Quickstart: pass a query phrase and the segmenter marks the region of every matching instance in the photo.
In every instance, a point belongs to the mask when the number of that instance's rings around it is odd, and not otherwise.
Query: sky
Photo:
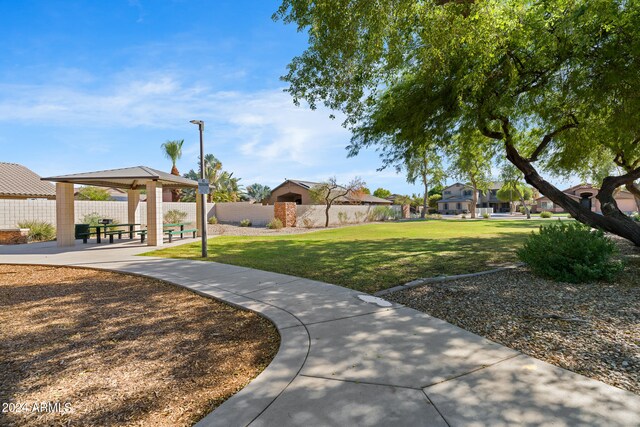
[[[356,158],[346,158],[350,132],[342,127],[340,118],[330,119],[331,110],[295,107],[280,77],[286,73],[286,65],[306,48],[306,35],[270,18],[280,2],[267,0],[112,0],[108,1],[0,0],[0,146],[0,161],[20,163],[42,176],[47,176],[142,165],[170,172],[171,162],[163,156],[162,142],[184,139],[183,155],[176,165],[181,173],[198,169],[199,139],[197,126],[188,122],[194,119],[205,121],[205,153],[213,153],[245,186],[256,182],[273,188],[287,178],[320,181],[335,176],[343,184],[358,175],[373,190],[381,186],[399,194],[421,193],[420,186],[407,184],[403,175],[390,170],[377,171],[382,164],[375,150],[362,151]]]

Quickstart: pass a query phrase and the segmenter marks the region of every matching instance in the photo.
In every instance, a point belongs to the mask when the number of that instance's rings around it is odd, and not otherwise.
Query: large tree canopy
[[[640,245],[640,228],[618,209],[612,193],[621,186],[632,186],[640,177],[640,37],[640,2],[624,0],[549,0],[533,2],[520,0],[379,0],[335,0],[331,2],[310,2],[306,0],[285,0],[275,16],[309,33],[309,48],[291,62],[285,79],[296,102],[305,99],[313,108],[320,102],[347,115],[345,124],[355,130],[349,153],[374,145],[381,148],[386,161],[402,158],[427,142],[447,146],[464,140],[453,136],[482,132],[488,150],[497,149],[524,174],[525,180],[582,222],[619,234]],[[602,163],[615,163],[623,172],[603,177],[598,195],[604,215],[597,215],[564,194],[540,175],[542,171],[562,176],[582,174]]]

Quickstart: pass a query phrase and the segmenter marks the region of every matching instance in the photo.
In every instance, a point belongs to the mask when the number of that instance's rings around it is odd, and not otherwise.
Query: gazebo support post
[[[133,224],[139,224],[141,219],[140,216],[140,191],[136,190],[129,189],[127,192],[127,196],[128,208],[127,212],[128,216],[128,223]]]
[[[163,217],[162,194],[162,185],[156,181],[147,181],[146,187],[147,193],[147,244],[150,246],[161,246],[163,243]]]
[[[56,185],[56,235],[58,247],[71,247],[75,245],[74,204],[74,185],[71,183],[58,182]]]

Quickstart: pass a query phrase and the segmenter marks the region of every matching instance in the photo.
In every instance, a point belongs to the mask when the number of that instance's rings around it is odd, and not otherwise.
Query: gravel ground
[[[431,284],[387,295],[385,298],[412,307],[509,347],[550,363],[640,395],[640,249],[619,240],[619,247],[628,264],[626,270],[615,283],[569,284],[556,282],[536,277],[523,268],[478,277]]]
[[[13,404],[8,413],[0,411],[0,426],[118,425],[190,426],[243,387],[263,370],[275,355],[279,346],[279,334],[270,322],[254,313],[238,309],[158,280],[95,270],[55,267],[0,265],[0,404]],[[41,402],[51,404],[44,410],[34,411],[34,404]]]

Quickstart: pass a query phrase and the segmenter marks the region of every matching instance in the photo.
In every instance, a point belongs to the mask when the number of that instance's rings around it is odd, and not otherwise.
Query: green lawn
[[[467,273],[485,270],[502,263],[517,261],[514,250],[520,246],[529,233],[548,221],[534,220],[477,221],[453,220],[433,220],[393,223],[380,223],[326,230],[306,234],[273,236],[222,236],[208,240],[209,261],[238,265],[287,274],[328,282],[367,292],[374,292],[411,281],[417,278]],[[200,242],[149,252],[144,255],[200,260]]]

